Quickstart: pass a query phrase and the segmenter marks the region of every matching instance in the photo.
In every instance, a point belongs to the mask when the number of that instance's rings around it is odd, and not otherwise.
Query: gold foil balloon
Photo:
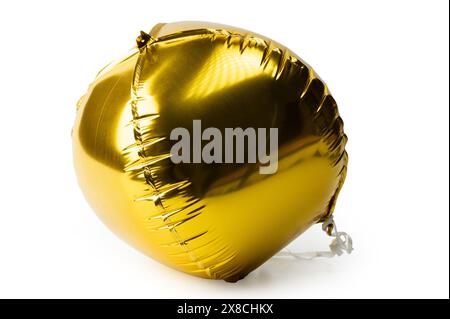
[[[79,103],[73,134],[74,161],[79,182],[88,201],[103,221],[117,234],[142,252],[171,267],[199,277],[237,281],[263,263],[309,227],[331,215],[346,173],[347,155],[344,148],[347,140],[336,104],[324,83],[308,65],[285,47],[260,35],[228,26],[197,22],[157,24],[149,34],[142,32],[137,41],[137,47],[125,57],[102,70]],[[202,128],[214,127],[223,132],[227,128],[278,128],[278,160],[276,173],[261,174],[259,162],[229,163],[174,163],[171,159],[171,148],[176,141],[169,139],[172,129],[180,127],[192,130],[194,120],[201,120]]]

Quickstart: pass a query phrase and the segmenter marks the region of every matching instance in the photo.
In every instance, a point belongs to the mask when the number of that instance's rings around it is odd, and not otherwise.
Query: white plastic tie
[[[333,239],[329,246],[329,251],[320,251],[312,252],[296,253],[291,251],[287,249],[284,251],[279,252],[276,256],[283,257],[293,257],[297,259],[312,259],[321,257],[326,258],[331,258],[337,256],[341,256],[344,252],[350,255],[353,250],[353,244],[351,236],[344,232],[340,232],[338,231],[332,215],[331,214],[322,224],[322,229]]]

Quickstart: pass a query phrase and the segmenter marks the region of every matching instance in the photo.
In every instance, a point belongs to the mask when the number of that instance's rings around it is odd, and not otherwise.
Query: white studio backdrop
[[[449,35],[448,1],[442,1],[173,1],[42,1],[6,1],[0,3],[0,139],[1,143],[0,212],[0,298],[171,298],[416,298],[449,298]],[[183,20],[211,21],[241,27],[267,36],[289,47],[311,65],[328,84],[339,106],[349,140],[347,149],[350,157],[348,176],[335,211],[337,226],[353,236],[355,251],[339,258],[308,261],[272,259],[237,284],[199,279],[171,270],[144,256],[115,237],[97,218],[84,199],[77,183],[72,164],[71,129],[75,116],[75,104],[101,67],[132,47],[140,29],[148,31],[155,23]],[[296,240],[289,248],[296,251],[308,251],[327,248],[328,240],[318,224]]]

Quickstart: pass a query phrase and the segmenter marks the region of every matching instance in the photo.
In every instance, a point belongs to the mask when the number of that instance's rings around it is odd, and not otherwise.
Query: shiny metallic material
[[[237,281],[255,269],[314,223],[325,220],[333,211],[339,191],[344,181],[347,165],[346,138],[336,104],[324,83],[308,65],[285,47],[264,37],[233,27],[197,22],[157,24],[149,34],[142,32],[137,41],[137,47],[125,57],[102,70],[78,105],[77,117],[73,132],[74,160],[79,182],[88,201],[103,221],[119,236],[144,253],[175,269],[201,277]],[[170,159],[170,149],[174,142],[169,139],[171,129],[178,127],[191,128],[194,119],[201,119],[203,127],[228,128],[278,128],[278,171],[271,175],[259,174],[258,163],[225,164],[186,163],[174,164]]]

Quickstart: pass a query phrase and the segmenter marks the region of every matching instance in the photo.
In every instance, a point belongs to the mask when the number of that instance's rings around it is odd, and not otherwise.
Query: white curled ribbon
[[[341,256],[344,252],[350,255],[353,250],[353,244],[351,236],[344,232],[340,232],[338,231],[332,215],[323,222],[322,226],[322,230],[326,232],[333,239],[329,246],[330,250],[328,251],[320,251],[312,252],[296,253],[291,251],[287,249],[278,253],[276,256],[279,257],[293,257],[297,259],[312,259],[321,257],[326,258],[331,258],[337,256]]]

